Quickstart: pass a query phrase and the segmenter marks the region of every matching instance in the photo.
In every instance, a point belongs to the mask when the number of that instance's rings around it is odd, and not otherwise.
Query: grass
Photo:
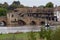
[[[18,33],[12,34],[13,33],[5,34],[0,34],[0,40],[30,40],[35,38],[36,40],[40,40],[40,38],[41,38],[41,40],[43,35],[45,37],[42,39],[47,38],[49,39],[50,31],[46,31],[47,30],[43,29],[42,31],[39,32],[35,32],[31,33],[33,32],[22,33]],[[30,36],[33,35],[35,36]],[[48,32],[48,36],[47,34]],[[44,30],[45,30],[45,31],[43,31]],[[52,31],[51,30],[51,32],[52,32]],[[39,33],[40,33],[40,34],[39,35]],[[32,37],[32,38],[31,39],[31,37]],[[41,35],[42,35],[42,36],[41,36]]]
[[[20,39],[23,40],[28,40],[29,36],[30,36],[29,33],[28,31],[28,33],[24,33],[12,34],[0,34],[0,39],[0,40],[3,39],[1,40],[5,40],[8,39],[6,40],[10,39],[10,40],[14,38],[16,40]],[[34,34],[37,40],[39,37],[39,36],[38,32],[34,32]]]

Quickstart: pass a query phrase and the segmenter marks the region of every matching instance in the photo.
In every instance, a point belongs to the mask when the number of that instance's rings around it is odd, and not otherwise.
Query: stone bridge
[[[44,14],[41,18],[40,16],[42,16],[38,13],[24,13],[16,12],[11,12],[13,13],[8,13],[7,16],[7,22],[8,20],[7,24],[10,25],[41,25],[47,23],[47,20]],[[48,23],[53,24],[52,22],[53,22],[52,18],[50,18],[50,22],[48,19]],[[38,14],[38,17],[37,15]],[[43,17],[45,18],[42,18]]]
[[[17,24],[22,25],[46,25],[44,24],[48,22],[50,25],[53,25],[57,22],[50,20],[52,21],[46,20],[48,19],[39,18],[27,17],[23,18],[25,17],[21,18],[21,16],[18,22],[20,22]]]
[[[45,24],[45,20],[41,18],[37,18],[29,17],[25,17],[21,18],[20,16],[19,22],[20,26],[21,24],[32,25],[38,25]]]
[[[7,26],[7,17],[5,16],[1,16],[0,19],[0,26],[2,21],[3,22],[5,26],[6,24]]]

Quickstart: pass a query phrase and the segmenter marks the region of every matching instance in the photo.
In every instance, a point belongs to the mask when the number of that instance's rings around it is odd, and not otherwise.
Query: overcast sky
[[[51,2],[55,4],[53,5],[58,5],[59,7],[60,3],[60,0],[19,0],[21,3],[22,4],[26,6],[37,6],[42,5],[46,5],[46,3]],[[11,4],[14,0],[0,0],[0,3],[8,2],[6,3]],[[18,0],[15,0],[16,1]]]

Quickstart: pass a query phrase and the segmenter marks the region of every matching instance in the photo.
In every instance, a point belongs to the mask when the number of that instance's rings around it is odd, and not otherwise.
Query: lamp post
[[[50,27],[48,21],[49,16],[46,16],[46,20],[47,18],[45,27],[47,27],[47,29]]]
[[[49,16],[46,17],[47,21],[46,19],[46,26],[45,24],[46,30],[46,34],[45,32],[46,36],[45,35],[46,39],[46,40],[50,40],[51,38],[51,33],[52,31],[49,24],[48,20]]]

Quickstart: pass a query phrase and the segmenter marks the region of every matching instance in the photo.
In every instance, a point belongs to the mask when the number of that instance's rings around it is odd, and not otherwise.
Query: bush
[[[47,29],[44,28],[46,27],[41,27],[41,31],[39,32],[40,38],[41,39],[45,39],[46,37],[47,40],[51,40],[52,29],[51,31],[50,27]]]
[[[27,40],[36,40],[36,38],[34,34],[35,33],[31,31],[29,34],[29,39]]]
[[[51,40],[60,40],[60,28],[58,29],[53,33],[52,38]]]

